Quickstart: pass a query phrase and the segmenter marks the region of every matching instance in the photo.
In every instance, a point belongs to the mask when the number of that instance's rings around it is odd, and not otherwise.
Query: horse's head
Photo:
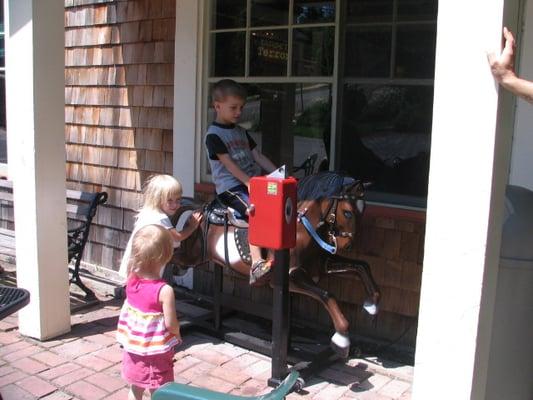
[[[202,229],[200,225],[191,235],[181,242],[180,246],[173,261],[180,265],[182,267],[187,267],[200,263],[202,255]],[[182,206],[177,210],[176,214],[171,217],[171,221],[180,231],[189,225],[189,219],[194,211],[197,211],[201,209],[201,205],[195,203],[193,199],[187,198],[182,199]]]
[[[340,250],[349,250],[352,248],[357,226],[365,207],[364,194],[364,186],[362,182],[348,177],[344,177],[341,192],[337,195],[332,195],[328,198],[324,199],[321,206],[325,211],[325,222],[327,235],[331,244],[335,246]]]
[[[331,247],[326,251],[335,252],[339,250],[348,250],[352,247],[357,227],[365,207],[364,194],[364,184],[360,181],[331,172],[326,172],[310,176],[303,179],[299,182],[298,193],[299,200],[313,200],[313,203],[305,202],[309,204],[318,204],[320,212],[315,214],[319,220],[313,223],[317,232],[321,233],[323,239],[327,241]]]

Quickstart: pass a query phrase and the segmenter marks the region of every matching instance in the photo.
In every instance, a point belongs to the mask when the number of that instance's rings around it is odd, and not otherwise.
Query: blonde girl
[[[159,225],[148,225],[139,229],[133,237],[128,268],[128,278],[126,288],[127,297],[121,310],[117,330],[117,340],[123,346],[122,376],[130,386],[128,400],[141,400],[146,389],[152,393],[163,384],[173,381],[173,365],[174,347],[182,342],[179,323],[177,319],[175,307],[175,298],[173,290],[161,277],[161,270],[173,255],[173,240],[169,230]]]
[[[173,248],[179,247],[180,242],[190,236],[198,226],[202,218],[201,214],[198,212],[192,214],[188,226],[181,231],[177,231],[170,219],[180,207],[180,203],[182,195],[182,187],[178,180],[172,176],[163,174],[150,177],[145,183],[143,191],[143,204],[136,216],[136,220],[132,234],[129,240],[120,266],[119,273],[123,278],[127,277],[128,266],[131,252],[132,239],[136,232],[144,226],[152,224],[159,225],[168,230],[173,240]],[[172,270],[171,266],[167,266],[166,270],[161,272],[165,275],[166,282],[171,282],[172,274]]]

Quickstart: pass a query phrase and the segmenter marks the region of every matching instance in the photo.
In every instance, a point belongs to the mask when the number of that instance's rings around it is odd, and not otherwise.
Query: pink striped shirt
[[[117,330],[117,340],[124,348],[128,352],[140,355],[147,355],[164,353],[173,349],[178,343],[176,337],[168,331],[165,325],[162,305],[159,301],[159,293],[161,289],[166,283],[164,280],[150,280],[142,279],[132,276],[128,281],[126,289],[126,293],[127,297],[121,310]]]

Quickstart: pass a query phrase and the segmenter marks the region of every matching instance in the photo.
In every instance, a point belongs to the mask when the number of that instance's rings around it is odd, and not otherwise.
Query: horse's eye
[[[351,211],[345,210],[344,209],[343,213],[346,219],[351,219],[353,217],[353,213]]]

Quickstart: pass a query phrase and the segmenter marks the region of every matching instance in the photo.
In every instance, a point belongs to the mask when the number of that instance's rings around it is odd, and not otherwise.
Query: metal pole
[[[289,326],[289,282],[288,271],[290,254],[288,249],[275,250],[275,255],[272,280],[273,291],[272,322],[272,354],[271,352],[272,374],[267,385],[274,387],[279,385],[288,374],[287,361]]]
[[[214,291],[213,314],[214,328],[217,332],[221,327],[221,322],[222,302],[221,300],[223,288],[223,268],[216,263],[212,263],[214,270],[214,282],[213,293]]]

